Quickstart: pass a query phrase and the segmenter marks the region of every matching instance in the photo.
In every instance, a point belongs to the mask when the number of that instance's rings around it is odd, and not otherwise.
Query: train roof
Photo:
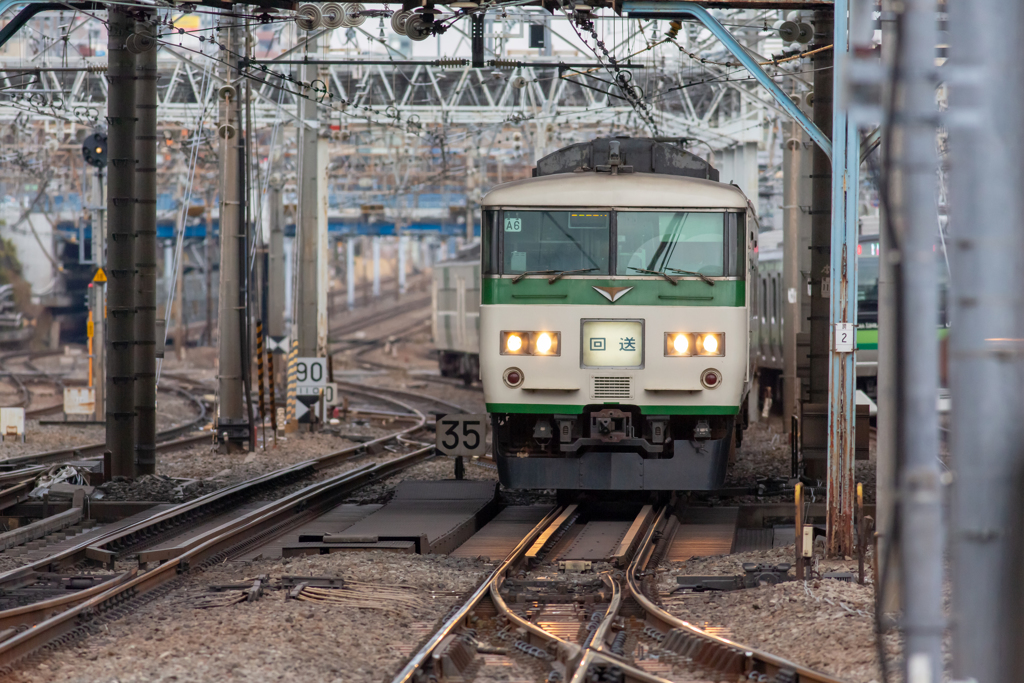
[[[625,208],[702,208],[747,209],[747,198],[737,186],[698,178],[648,173],[622,173],[615,175],[608,173],[581,172],[550,175],[515,181],[495,187],[483,197],[481,204],[486,207],[560,207],[573,208],[596,207]]]

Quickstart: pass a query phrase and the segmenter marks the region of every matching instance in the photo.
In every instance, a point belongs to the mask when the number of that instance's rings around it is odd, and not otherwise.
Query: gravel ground
[[[789,434],[783,432],[783,424],[780,416],[772,415],[767,421],[763,420],[749,426],[744,434],[743,445],[737,449],[736,460],[728,466],[725,487],[756,487],[759,481],[769,478],[784,480],[791,477],[791,451]],[[872,436],[869,448],[869,460],[855,462],[855,481],[864,484],[864,502],[872,505],[875,501],[876,489],[875,466],[875,444]],[[744,496],[732,500],[733,504],[760,502],[768,497]],[[785,497],[791,500],[791,494],[786,492]]]
[[[77,426],[53,425],[40,425],[38,420],[27,419],[25,424],[26,432],[26,441],[6,440],[0,443],[0,460],[66,448],[72,444],[90,445],[103,442],[105,438],[105,427],[101,425]],[[161,394],[157,413],[158,429],[162,430],[195,419],[196,415],[194,405],[180,396],[166,392]],[[63,417],[58,413],[43,418],[47,420],[57,420]]]
[[[221,682],[226,680],[378,683],[394,674],[409,656],[394,647],[412,628],[425,631],[465,598],[448,594],[413,605],[380,600],[381,610],[329,605],[285,599],[286,590],[268,591],[259,601],[209,609],[197,608],[211,584],[249,582],[264,573],[273,581],[284,575],[332,576],[376,584],[400,584],[422,590],[467,594],[493,569],[492,565],[464,559],[365,552],[311,556],[293,560],[261,561],[240,566],[227,564],[187,577],[180,587],[68,649],[57,652],[14,673],[8,680],[20,683],[40,683],[58,680],[70,683],[125,683],[157,681]]]
[[[701,627],[709,626],[724,627],[730,631],[729,638],[746,646],[762,649],[800,664],[835,676],[851,683],[867,683],[880,680],[874,626],[874,586],[869,582],[865,586],[835,580],[815,579],[804,582],[791,582],[739,591],[667,596],[677,586],[675,576],[742,574],[742,562],[775,563],[793,561],[794,548],[784,548],[663,564],[659,582],[664,607],[674,615]],[[897,669],[900,650],[898,635],[885,636],[885,646],[891,670]],[[820,572],[851,571],[856,576],[856,563],[840,560],[820,562]]]

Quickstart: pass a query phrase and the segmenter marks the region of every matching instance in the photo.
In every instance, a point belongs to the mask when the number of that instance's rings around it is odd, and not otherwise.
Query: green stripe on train
[[[486,408],[488,413],[543,414],[583,414],[585,405],[552,404],[487,403]],[[654,415],[736,415],[739,410],[739,406],[668,406],[660,405],[646,406],[640,405],[641,414]],[[606,405],[620,405],[617,403],[606,403]]]
[[[856,334],[856,344],[858,350],[878,350],[878,328],[874,328],[869,328],[857,329]],[[940,327],[938,330],[938,336],[939,340],[945,339],[949,332],[948,328]]]
[[[866,329],[856,329],[856,348],[859,350],[876,350],[878,347],[878,328],[868,328]]]
[[[672,306],[724,306],[739,307],[745,305],[745,282],[734,280],[716,280],[714,287],[700,280],[680,280],[676,286],[664,280],[612,279],[579,279],[563,278],[550,285],[546,278],[529,277],[513,284],[510,278],[500,278],[489,276],[482,280],[481,303],[485,305],[494,304],[525,304],[614,305],[592,287],[633,287],[633,290],[621,296],[617,303],[625,305]]]

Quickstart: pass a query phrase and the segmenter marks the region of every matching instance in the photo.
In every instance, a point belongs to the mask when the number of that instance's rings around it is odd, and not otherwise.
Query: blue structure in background
[[[328,219],[328,235],[337,237],[351,235],[396,235],[394,222],[359,222],[340,219]],[[465,234],[465,226],[457,223],[414,222],[402,228],[405,234],[433,233],[442,236],[461,236]],[[161,240],[170,240],[175,238],[174,221],[165,219],[157,222],[157,238]],[[206,235],[205,220],[194,224],[185,225],[185,239],[203,240]],[[77,224],[70,221],[60,221],[56,227],[58,232],[71,241],[77,240],[79,233]],[[295,224],[287,224],[283,230],[286,237],[295,237]],[[91,240],[91,225],[85,222],[84,239]],[[219,221],[215,218],[212,222],[213,235],[219,235]],[[474,224],[474,235],[480,236],[480,224]]]

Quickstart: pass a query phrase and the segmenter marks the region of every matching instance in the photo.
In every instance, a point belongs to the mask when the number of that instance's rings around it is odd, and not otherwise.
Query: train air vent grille
[[[595,400],[612,400],[631,399],[633,395],[632,376],[593,376],[591,397]]]

